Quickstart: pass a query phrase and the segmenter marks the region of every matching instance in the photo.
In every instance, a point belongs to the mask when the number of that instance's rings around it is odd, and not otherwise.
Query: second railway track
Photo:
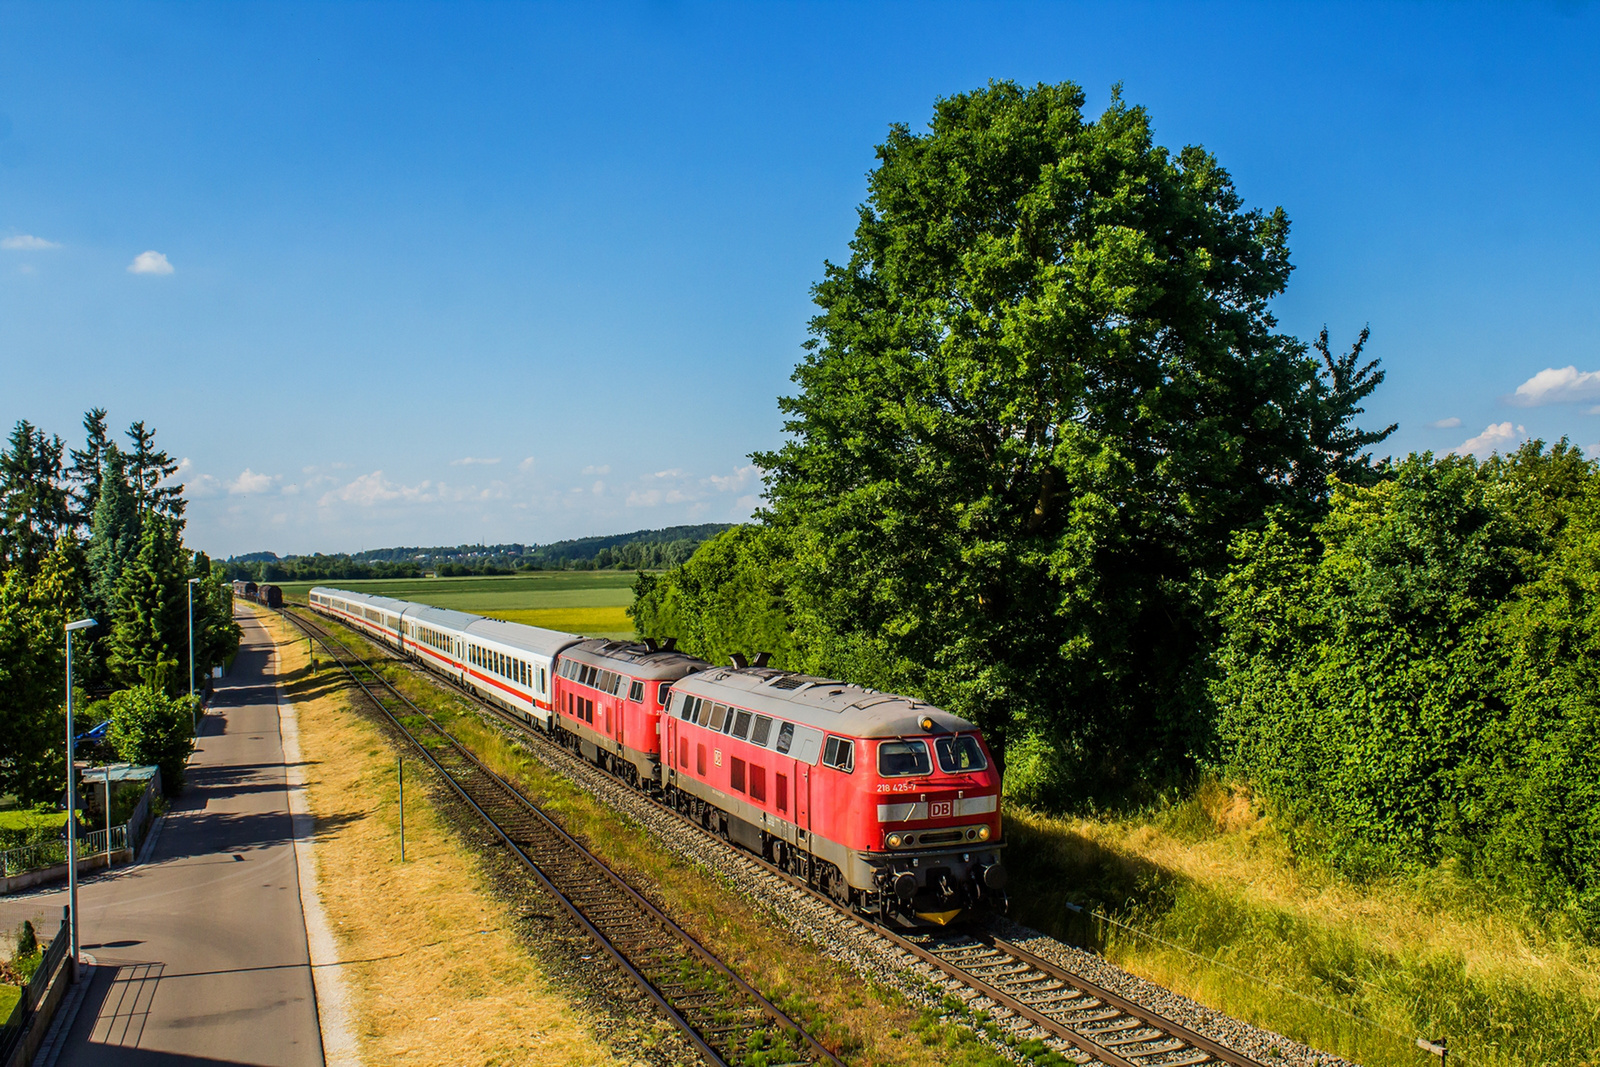
[[[1202,1067],[1213,1064],[1235,1067],[1263,1067],[1260,1062],[979,927],[898,932],[865,921],[794,876],[747,852],[737,851],[739,860],[799,889],[952,981],[984,997],[999,1018],[1014,1017],[1050,1037],[1061,1052],[1084,1064],[1100,1063],[1110,1067]],[[637,798],[644,797],[552,742],[549,747],[589,779],[584,785],[612,788]],[[427,676],[528,735],[526,724],[467,689],[431,674]],[[692,833],[712,837],[710,832],[686,821],[683,826]],[[284,614],[304,626],[298,616],[286,609]],[[409,662],[384,649],[384,653],[409,666]]]
[[[594,940],[713,1067],[828,1064],[843,1067],[843,1063],[761,993],[753,988],[508,782],[490,769],[373,667],[320,624],[287,610],[282,613],[321,647],[454,792],[532,874],[584,932]]]

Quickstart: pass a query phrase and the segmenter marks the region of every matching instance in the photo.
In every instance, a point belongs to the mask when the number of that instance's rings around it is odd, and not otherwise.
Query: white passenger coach
[[[551,697],[555,660],[561,651],[582,640],[571,634],[491,619],[478,615],[317,586],[308,593],[312,609],[345,621],[368,636],[449,677],[499,705],[549,730],[553,702]]]

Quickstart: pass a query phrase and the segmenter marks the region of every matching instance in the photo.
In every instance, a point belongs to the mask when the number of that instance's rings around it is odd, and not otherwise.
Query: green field
[[[337,580],[279,583],[286,598],[302,603],[309,588],[321,586],[418,602],[526,624],[592,636],[628,638],[635,634],[625,609],[633,603],[633,573],[615,571],[550,571],[516,576],[368,580]]]

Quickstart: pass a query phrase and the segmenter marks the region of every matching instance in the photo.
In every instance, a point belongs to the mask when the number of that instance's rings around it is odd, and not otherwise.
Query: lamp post
[[[87,618],[66,624],[66,752],[67,788],[67,848],[69,888],[70,952],[70,981],[76,983],[78,979],[80,933],[78,916],[75,808],[75,756],[73,710],[72,657],[72,633],[95,625],[95,619]]]
[[[194,651],[193,618],[193,594],[195,586],[199,581],[199,577],[192,577],[187,580],[188,600],[188,628],[189,650],[189,694],[192,713],[194,701]]]

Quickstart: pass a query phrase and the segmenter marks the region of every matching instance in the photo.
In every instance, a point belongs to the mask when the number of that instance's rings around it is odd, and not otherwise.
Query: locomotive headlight
[[[897,848],[901,846],[903,840],[901,834],[896,833],[888,835],[887,843],[890,848]]]
[[[978,830],[978,839],[986,841],[990,836],[990,830],[988,826],[981,826]]]

